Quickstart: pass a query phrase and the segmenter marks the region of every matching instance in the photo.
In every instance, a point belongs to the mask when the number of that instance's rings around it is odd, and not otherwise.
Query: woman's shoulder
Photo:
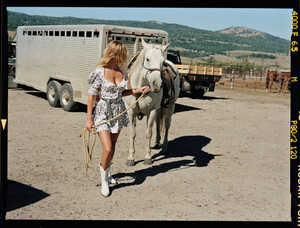
[[[98,67],[93,71],[92,71],[88,78],[88,82],[89,84],[93,83],[98,77],[98,81],[100,78],[101,80],[104,74],[104,68],[102,67]]]
[[[98,77],[102,78],[104,74],[104,67],[102,66],[103,67],[98,67],[91,73],[97,76]]]
[[[93,71],[97,74],[102,74],[104,72],[104,68],[102,65],[101,67],[98,67]]]

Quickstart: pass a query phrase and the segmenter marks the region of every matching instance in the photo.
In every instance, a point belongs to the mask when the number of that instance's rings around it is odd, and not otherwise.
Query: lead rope
[[[90,132],[88,132],[87,137],[87,141],[86,139],[85,134],[87,130],[86,128],[83,129],[80,134],[79,137],[82,137],[83,135],[83,142],[85,159],[86,171],[86,173],[91,164],[92,158],[92,153],[95,145],[97,132],[96,128],[100,126],[101,125],[105,124],[118,118],[124,114],[136,104],[145,94],[145,92],[143,92],[139,98],[128,108],[124,111],[118,115],[106,121],[100,123],[100,124],[92,126],[91,129],[91,131],[94,135],[92,146],[90,148]]]

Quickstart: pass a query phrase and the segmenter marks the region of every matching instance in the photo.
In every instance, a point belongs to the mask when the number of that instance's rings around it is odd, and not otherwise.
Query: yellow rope
[[[124,114],[136,104],[145,94],[145,92],[143,92],[139,98],[128,108],[124,111],[118,115],[110,119],[99,124],[95,126],[92,126],[92,131],[91,131],[94,135],[93,141],[91,149],[90,148],[90,132],[88,132],[87,139],[86,141],[85,137],[87,129],[85,128],[82,130],[79,136],[80,137],[84,136],[83,137],[83,142],[85,158],[86,171],[87,173],[87,169],[90,167],[92,158],[92,152],[94,148],[95,145],[97,132],[96,127],[100,127],[99,126],[107,123],[114,120],[114,119],[118,118]]]

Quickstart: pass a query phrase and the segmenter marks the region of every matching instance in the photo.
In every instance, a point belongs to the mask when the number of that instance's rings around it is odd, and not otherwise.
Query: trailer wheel
[[[53,80],[49,82],[47,86],[47,99],[49,103],[52,107],[59,107],[60,105],[60,96],[61,84],[58,82],[54,80]]]
[[[205,92],[204,89],[196,89],[192,88],[194,89],[191,88],[192,97],[195,98],[202,98],[203,97]]]
[[[65,83],[61,88],[60,97],[60,101],[62,108],[66,111],[72,111],[74,110],[76,106],[76,102],[73,101],[73,91],[72,87],[70,83]]]

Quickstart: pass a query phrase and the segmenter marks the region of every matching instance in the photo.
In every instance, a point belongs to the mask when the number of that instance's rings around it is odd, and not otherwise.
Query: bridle
[[[145,59],[144,57],[142,65],[144,69],[148,70],[147,71],[145,75],[145,77],[148,73],[152,73],[154,71],[160,71],[162,74],[163,70],[161,66],[161,68],[149,68],[145,67],[144,63]],[[163,67],[164,62],[162,65]]]
[[[164,86],[165,82],[165,80],[163,80],[164,67],[163,67],[165,64],[165,59],[163,62],[161,66],[161,68],[151,68],[145,67],[144,62],[145,62],[145,58],[144,56],[142,64],[143,68],[147,70],[145,74],[144,78],[147,78],[147,75],[153,72],[154,71],[158,71],[160,72],[160,76],[162,81],[161,89]],[[138,52],[130,61],[128,65],[128,69],[130,68],[137,58],[139,56],[140,52]],[[176,71],[172,68],[172,69],[174,72]]]
[[[147,70],[145,74],[145,77],[143,78],[147,78],[147,74],[148,75],[153,72],[155,71],[159,71],[160,73],[160,77],[162,82],[161,85],[160,90],[164,85],[164,81],[162,77],[164,76],[162,76],[163,72],[163,70],[164,60],[161,66],[161,68],[149,68],[145,67],[144,63],[145,59],[145,58],[144,56],[143,62],[142,64],[143,68]]]

